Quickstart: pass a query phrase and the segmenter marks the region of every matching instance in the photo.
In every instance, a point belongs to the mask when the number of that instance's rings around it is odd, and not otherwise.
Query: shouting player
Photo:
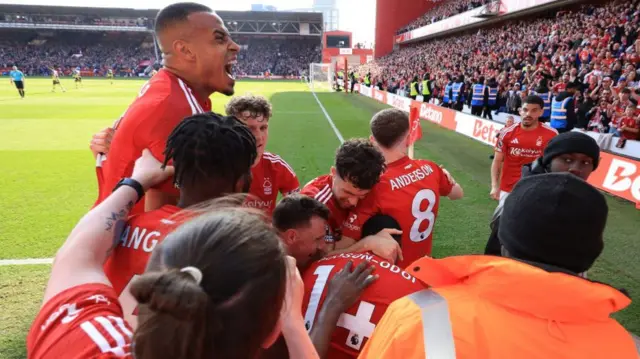
[[[134,163],[143,148],[149,148],[156,158],[162,158],[167,138],[174,128],[186,117],[211,110],[210,94],[217,92],[232,96],[234,90],[235,80],[231,72],[236,60],[239,47],[231,38],[222,20],[208,6],[192,3],[175,3],[159,11],[155,23],[155,34],[163,55],[164,67],[142,87],[138,97],[114,126],[115,131],[107,159],[102,162],[102,157],[98,160],[97,167],[100,194],[97,203],[101,202],[109,194],[120,179],[130,175]],[[148,210],[156,209],[167,203],[175,204],[179,193],[173,185],[173,181],[169,180],[156,188],[149,190],[142,201],[132,210],[132,215],[143,212],[146,204]]]
[[[344,142],[337,150],[335,162],[330,174],[321,176],[311,181],[302,189],[301,193],[317,199],[328,207],[330,212],[329,225],[329,249],[331,253],[372,251],[392,261],[402,255],[397,244],[390,235],[400,233],[393,230],[389,233],[383,232],[376,236],[370,236],[357,243],[342,241],[342,228],[346,221],[350,218],[349,214],[379,181],[385,166],[385,161],[382,154],[370,141],[363,139],[351,139]]]
[[[292,167],[279,156],[265,151],[269,135],[269,121],[272,115],[272,106],[263,96],[246,95],[233,98],[226,106],[227,115],[235,116],[247,125],[256,139],[258,156],[256,162],[252,168],[252,184],[249,192],[252,196],[247,201],[246,206],[262,209],[270,216],[275,207],[278,192],[284,196],[299,191],[300,184]]]
[[[307,329],[312,330],[317,320],[328,314],[323,305],[327,306],[327,297],[331,289],[330,282],[342,269],[365,262],[373,266],[377,279],[374,283],[364,290],[355,303],[342,313],[338,313],[336,318],[337,324],[330,337],[330,346],[325,358],[338,359],[356,359],[367,340],[371,337],[377,324],[390,304],[397,299],[426,288],[425,285],[406,272],[399,266],[369,252],[364,253],[345,253],[333,255],[320,259],[303,272],[305,295],[303,302],[303,312]],[[369,223],[364,225],[363,235],[374,235],[385,228],[396,228],[400,225],[392,218],[388,216],[376,215],[370,219]],[[320,348],[316,345],[321,356]]]
[[[24,98],[25,96],[24,84],[25,76],[22,71],[18,70],[17,66],[13,66],[11,71],[10,74],[10,82],[15,85],[15,86],[18,91],[21,98]]]
[[[53,85],[52,90],[52,92],[55,92],[56,86],[56,85],[60,86],[63,92],[66,92],[66,90],[62,84],[61,84],[59,76],[59,73],[56,69],[55,71],[55,67],[52,67],[48,70],[50,70],[52,78]]]
[[[448,172],[433,162],[426,160],[412,159],[408,157],[408,138],[410,131],[410,123],[408,115],[403,111],[395,109],[387,109],[379,112],[373,117],[370,124],[372,140],[380,150],[385,158],[387,169],[378,183],[364,201],[358,206],[344,226],[345,241],[350,241],[359,238],[362,225],[374,215],[379,214],[390,216],[398,222],[402,231],[401,244],[403,260],[396,263],[402,268],[423,256],[431,256],[432,242],[432,235],[439,208],[441,196],[446,196],[453,200],[463,198],[463,191],[460,185],[455,182]]]
[[[132,216],[128,221],[122,235],[105,265],[104,270],[120,300],[126,320],[132,327],[136,327],[137,318],[134,312],[137,305],[128,288],[134,278],[143,273],[152,251],[170,231],[180,224],[180,220],[174,220],[176,215],[180,210],[227,194],[246,191],[251,181],[250,169],[256,158],[255,140],[247,127],[233,117],[224,117],[211,113],[195,115],[186,119],[177,126],[167,140],[165,165],[172,160],[175,168],[174,182],[180,190],[180,198],[176,206],[168,204],[156,210]]]
[[[521,122],[503,130],[496,144],[494,157],[491,168],[491,198],[499,201],[498,208],[502,207],[504,201],[520,178],[523,165],[531,163],[542,155],[544,149],[552,138],[558,134],[556,130],[546,124],[539,122],[539,118],[544,113],[544,100],[537,96],[528,96],[525,100],[521,109]]]

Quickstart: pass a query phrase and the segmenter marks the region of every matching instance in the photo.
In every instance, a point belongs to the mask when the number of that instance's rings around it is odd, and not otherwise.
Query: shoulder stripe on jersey
[[[263,158],[267,159],[271,162],[274,163],[278,163],[282,165],[287,168],[292,175],[296,176],[295,172],[292,167],[279,156],[264,152],[266,153],[263,154]]]
[[[113,353],[120,356],[125,356],[124,348],[126,344],[124,337],[116,329],[108,319],[104,317],[99,316],[92,319],[96,322],[101,325],[115,342],[115,346],[112,345],[94,325],[91,321],[86,321],[81,324],[81,327],[85,332],[99,348],[104,353]]]
[[[189,93],[186,89],[186,87],[183,81],[182,80],[178,78],[178,81],[181,88],[187,100],[192,111],[192,115],[199,113],[198,110],[193,103],[191,97]]]
[[[130,338],[132,338],[133,333],[131,331],[127,326],[124,321],[123,318],[114,316],[108,316],[108,318],[116,322],[117,325],[122,332]]]
[[[550,126],[545,123],[542,123],[542,127],[552,131],[553,132],[557,134],[558,134],[558,131],[554,128]]]
[[[192,89],[190,87],[186,86],[187,89],[196,107],[200,112],[200,113],[204,113],[205,112],[200,105],[195,96],[193,93]]]
[[[316,194],[315,199],[316,199],[321,202],[321,203],[326,204],[331,197],[332,196],[332,192],[331,187],[327,184],[323,189]]]

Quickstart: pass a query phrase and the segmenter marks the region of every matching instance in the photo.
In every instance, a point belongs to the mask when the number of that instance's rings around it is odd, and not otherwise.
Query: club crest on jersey
[[[539,136],[536,141],[536,146],[541,147],[543,142],[542,136]]]
[[[264,194],[267,195],[271,195],[273,191],[272,184],[272,183],[269,178],[265,177],[263,183]]]

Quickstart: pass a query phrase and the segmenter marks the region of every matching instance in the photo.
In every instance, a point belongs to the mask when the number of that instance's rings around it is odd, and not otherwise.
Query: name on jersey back
[[[430,175],[434,172],[430,165],[423,165],[410,173],[402,174],[390,180],[391,187],[392,191],[395,190],[401,189],[414,183],[424,179]],[[413,165],[409,165],[408,167]]]
[[[321,262],[331,260],[338,258],[351,259],[363,259],[369,262],[377,264],[381,268],[386,269],[390,272],[396,274],[400,274],[404,279],[409,281],[413,283],[417,283],[415,277],[406,272],[396,265],[392,264],[389,262],[383,260],[381,261],[377,259],[374,255],[363,253],[342,253],[322,258],[317,262]]]

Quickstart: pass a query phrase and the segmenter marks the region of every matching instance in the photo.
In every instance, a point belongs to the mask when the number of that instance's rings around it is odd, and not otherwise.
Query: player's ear
[[[335,177],[336,173],[336,169],[335,166],[332,166],[330,171],[331,175]]]
[[[194,53],[193,53],[188,45],[185,41],[179,39],[174,41],[172,45],[175,53],[180,55],[180,56],[185,58],[188,60],[193,60],[195,57]]]
[[[284,232],[284,237],[283,239],[286,245],[289,246],[296,242],[297,238],[297,232],[293,229],[289,229]]]

